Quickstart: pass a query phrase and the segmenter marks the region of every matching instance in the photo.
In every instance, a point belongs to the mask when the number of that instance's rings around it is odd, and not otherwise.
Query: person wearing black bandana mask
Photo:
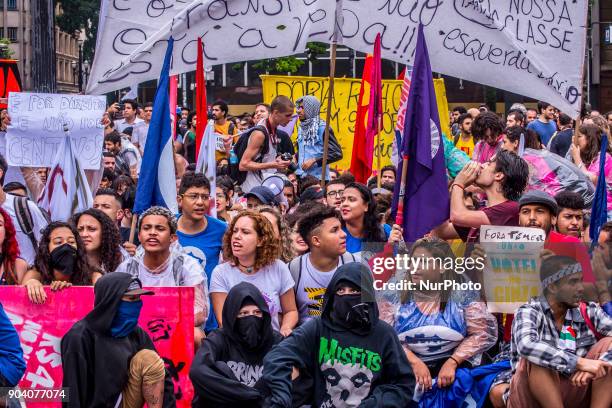
[[[300,376],[312,376],[314,381],[310,393],[312,397],[311,404],[315,407],[343,408],[348,407],[404,407],[408,405],[415,382],[414,376],[393,328],[381,320],[374,295],[373,278],[369,269],[361,263],[353,262],[339,266],[330,282],[325,293],[321,318],[309,320],[273,349],[265,358],[263,377],[270,393],[265,402],[265,407],[285,407],[290,405],[292,392],[291,377],[291,367],[298,368]]]
[[[175,407],[176,404],[172,379],[148,334],[137,324],[143,304],[141,297],[145,295],[154,295],[153,291],[143,289],[140,280],[123,273],[111,273],[101,278],[96,284],[94,290],[95,297],[93,310],[81,320],[74,324],[61,340],[61,350],[63,374],[62,386],[70,389],[70,401],[64,407],[118,407],[141,408],[145,402],[149,408]]]
[[[236,406],[247,407],[261,407],[267,392],[261,378],[263,370],[263,359],[273,346],[282,340],[281,334],[273,330],[268,306],[260,291],[252,283],[242,282],[232,288],[228,293],[223,306],[223,327],[211,333],[204,341],[193,360],[190,375],[196,394],[192,406],[202,408],[206,407],[227,408]],[[296,381],[296,389],[304,389],[306,383],[301,379]],[[300,406],[299,399],[303,398],[298,390],[293,399]]]
[[[71,286],[86,286],[93,285],[102,276],[102,272],[91,266],[87,260],[85,246],[76,229],[72,224],[57,221],[51,223],[43,230],[41,239],[36,255],[34,266],[25,275],[22,282],[27,289],[29,299],[34,303],[43,304],[47,297],[43,285],[50,285],[53,291],[61,290]]]

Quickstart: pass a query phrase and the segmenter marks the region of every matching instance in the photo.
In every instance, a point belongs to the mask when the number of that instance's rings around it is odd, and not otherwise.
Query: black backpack
[[[255,161],[260,163],[267,152],[268,154],[269,146],[269,134],[266,127],[258,125],[245,131],[239,138],[233,147],[233,151],[235,158],[230,158],[229,169],[229,175],[236,183],[241,184],[246,180],[248,171],[240,171],[239,166],[240,162],[247,147],[251,133],[256,130],[263,132],[265,136],[264,141],[257,156],[254,160]],[[235,160],[235,164],[231,162]]]

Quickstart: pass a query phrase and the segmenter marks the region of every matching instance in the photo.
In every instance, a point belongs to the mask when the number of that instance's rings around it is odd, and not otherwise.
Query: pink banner
[[[59,292],[53,292],[46,287],[48,297],[45,304],[37,305],[30,302],[25,287],[2,286],[0,290],[0,300],[9,318],[19,333],[27,367],[26,372],[19,384],[20,388],[42,389],[47,388],[61,388],[63,374],[61,365],[60,344],[61,338],[77,321],[81,319],[93,308],[94,298],[92,287],[72,287]],[[188,376],[193,354],[194,288],[178,288],[156,287],[151,289],[155,291],[155,296],[143,296],[143,307],[138,324],[149,334],[173,379],[178,407],[190,408],[193,395],[193,388]],[[60,402],[53,403],[28,403],[27,407],[61,407]]]

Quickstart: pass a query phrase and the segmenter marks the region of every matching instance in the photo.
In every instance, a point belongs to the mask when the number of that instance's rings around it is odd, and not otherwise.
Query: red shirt
[[[519,207],[517,202],[509,200],[493,206],[480,209],[482,211],[486,214],[490,225],[501,226],[518,226],[519,212]],[[478,242],[479,238],[480,228],[474,228],[455,226],[454,227],[462,241],[467,242]]]
[[[581,264],[583,272],[583,281],[586,282],[594,283],[595,281],[591,266],[589,253],[584,243],[583,243],[577,238],[559,233],[555,231],[551,230],[546,240],[544,248],[552,251],[557,255],[567,256],[572,258]]]

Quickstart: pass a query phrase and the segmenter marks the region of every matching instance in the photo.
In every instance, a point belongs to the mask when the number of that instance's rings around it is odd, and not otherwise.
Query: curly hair
[[[269,206],[263,206],[258,208],[260,213],[267,213],[271,214],[275,217],[278,230],[280,234],[280,242],[281,252],[280,259],[285,263],[289,262],[294,258],[294,254],[292,249],[291,234],[290,229],[284,219],[276,208]]]
[[[4,269],[7,274],[7,283],[13,285],[18,284],[17,277],[14,273],[14,265],[16,260],[20,254],[18,243],[16,237],[16,232],[15,227],[9,214],[0,206],[0,214],[4,221],[5,236],[1,246],[1,252],[4,257],[3,262]]]
[[[91,208],[73,215],[71,222],[78,230],[78,222],[83,215],[88,215],[94,218],[101,225],[101,242],[98,250],[101,268],[106,272],[114,272],[122,261],[123,257],[120,250],[121,237],[117,226],[105,213],[98,209]]]
[[[168,222],[168,224],[171,234],[176,234],[177,230],[177,220],[174,214],[168,209],[164,207],[158,206],[154,206],[149,208],[141,214],[138,223],[138,230],[141,230],[142,223],[145,217],[148,216],[155,215],[162,216],[166,218]]]
[[[370,190],[362,183],[354,182],[346,185],[345,190],[351,188],[358,190],[363,200],[367,205],[367,209],[363,216],[364,218],[363,222],[364,242],[368,241],[373,242],[385,242],[386,239],[383,228],[380,224],[376,209],[376,203]],[[343,225],[345,224],[343,220]]]
[[[261,240],[261,246],[257,248],[256,252],[254,269],[258,270],[268,265],[272,264],[275,260],[279,258],[281,250],[279,242],[273,238],[274,234],[271,223],[262,215],[257,212],[246,210],[236,216],[231,222],[223,238],[223,258],[231,262],[234,266],[238,265],[239,261],[232,251],[231,242],[233,235],[233,231],[238,220],[245,217],[249,217],[253,221],[255,231],[259,240]]]
[[[499,136],[504,130],[504,125],[500,118],[495,113],[491,112],[482,112],[475,118],[472,124],[472,133],[474,137],[478,140],[484,140],[486,136],[486,131],[490,129],[493,137]]]
[[[75,238],[77,246],[77,256],[75,262],[73,273],[70,278],[71,284],[85,286],[92,285],[92,273],[97,271],[88,262],[83,242],[76,229],[73,225],[65,222],[55,221],[49,224],[42,232],[42,236],[37,249],[34,265],[36,269],[41,275],[43,284],[49,284],[54,280],[53,273],[51,266],[51,257],[49,249],[50,239],[50,235],[55,229],[62,228],[67,228],[71,231]]]

